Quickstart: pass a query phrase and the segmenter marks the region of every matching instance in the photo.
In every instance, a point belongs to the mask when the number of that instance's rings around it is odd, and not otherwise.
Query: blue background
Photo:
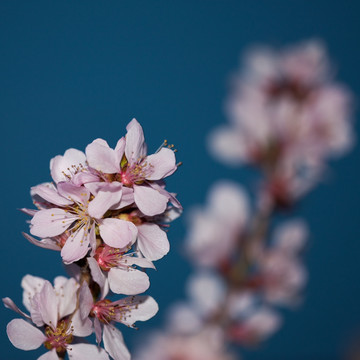
[[[63,272],[58,253],[35,248],[21,236],[21,231],[27,231],[26,216],[16,209],[32,206],[29,194],[29,187],[50,180],[49,159],[71,147],[82,149],[95,138],[102,137],[113,147],[119,137],[125,134],[125,125],[135,116],[143,125],[150,152],[155,150],[165,138],[179,149],[178,158],[185,163],[168,182],[168,189],[177,192],[185,209],[204,202],[208,188],[216,179],[231,178],[254,190],[255,172],[248,169],[230,169],[214,161],[205,148],[205,138],[212,129],[226,121],[223,110],[229,75],[237,68],[240,55],[250,46],[256,44],[285,45],[315,37],[323,39],[338,69],[338,79],[349,86],[358,95],[360,91],[359,5],[357,1],[244,0],[140,1],[83,1],[67,0],[55,1],[1,0],[0,5],[0,54],[1,214],[1,297],[9,296],[21,305],[20,280],[27,273],[51,279]],[[347,156],[332,163],[330,175],[299,206],[291,215],[301,215],[308,221],[311,232],[306,262],[310,275],[304,303],[298,310],[285,312],[285,320],[283,328],[258,349],[244,353],[249,360],[343,359],[347,350],[360,334],[360,284],[360,235],[359,146]],[[166,307],[180,297],[185,298],[184,281],[192,269],[181,255],[186,215],[173,225],[169,233],[172,249],[171,253],[157,264],[158,271],[150,274],[152,284],[149,292],[160,304],[161,311],[153,321],[138,324],[141,330],[125,330],[126,341],[131,348],[153,327],[160,327],[164,320]],[[0,358],[8,360],[36,358],[36,352],[25,353],[12,347],[5,334],[5,325],[17,315],[1,307]]]

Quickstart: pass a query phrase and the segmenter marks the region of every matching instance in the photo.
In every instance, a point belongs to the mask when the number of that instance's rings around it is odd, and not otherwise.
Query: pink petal
[[[27,309],[29,312],[31,308],[31,300],[35,294],[41,291],[46,281],[44,279],[30,275],[27,275],[22,278],[21,285],[24,291],[23,292],[22,300],[24,305]]]
[[[92,334],[93,330],[92,321],[88,317],[84,319],[81,319],[80,312],[80,310],[76,310],[76,312],[72,315],[71,319],[72,323],[71,324],[73,328],[73,335],[75,336],[82,337],[86,337]]]
[[[97,317],[94,318],[94,324],[93,322],[95,334],[96,336],[96,340],[97,344],[100,344],[102,336],[102,327],[103,327],[101,323]]]
[[[43,240],[38,240],[31,236],[23,232],[22,231],[22,235],[31,243],[39,247],[54,250],[59,251],[61,250],[57,242],[56,241],[49,238],[41,239]]]
[[[151,182],[147,184],[152,188],[158,191],[159,191],[159,193],[167,197],[172,204],[173,204],[173,206],[181,211],[182,209],[182,207],[180,203],[176,198],[176,194],[172,193],[170,193],[164,189],[164,186],[160,186],[159,183],[161,184],[161,182]]]
[[[51,159],[50,163],[51,175],[56,184],[57,183],[63,181],[69,181],[68,177],[64,175],[64,173],[69,176],[75,172],[74,166],[77,167],[81,164],[84,168],[86,165],[86,158],[84,152],[72,148],[67,150],[63,156],[59,155]]]
[[[168,201],[168,197],[165,196],[158,191],[148,186],[134,185],[134,199],[136,204],[141,212],[146,215],[151,216],[157,215],[163,213],[166,209]]]
[[[34,295],[31,301],[31,306],[30,311],[32,320],[37,326],[41,326],[45,323],[55,329],[57,325],[58,315],[58,299],[52,286],[49,281],[45,281],[44,285],[40,292]]]
[[[38,236],[42,238],[53,237],[61,234],[65,232],[69,227],[76,219],[76,216],[73,215],[66,212],[62,209],[56,208],[41,210],[37,212],[31,220],[31,224],[30,231],[32,235]]]
[[[30,316],[25,313],[19,309],[16,305],[10,298],[6,297],[7,298],[3,298],[2,300],[5,307],[10,309],[14,311],[20,315],[26,318],[27,319],[31,319]]]
[[[85,231],[85,227],[82,227],[74,233],[72,233],[66,241],[64,246],[61,251],[61,255],[65,264],[69,264],[73,262],[77,261],[85,257],[89,249],[89,232]]]
[[[86,154],[88,163],[90,167],[96,170],[107,174],[111,174],[120,172],[120,165],[121,157],[117,151],[110,148],[106,141],[102,139],[96,139],[90,144],[86,148]]]
[[[126,142],[125,139],[125,137],[123,137],[119,139],[115,148],[115,151],[120,155],[119,158],[119,163],[120,163],[124,154]]]
[[[138,226],[138,245],[139,249],[144,256],[146,258],[150,260],[157,260],[161,258],[169,252],[170,246],[166,233],[162,230],[161,230],[159,226],[155,224],[145,224]]]
[[[149,260],[145,258],[141,257],[127,256],[126,259],[126,265],[132,266],[130,265],[136,265],[143,268],[149,268],[156,269],[153,263]]]
[[[152,297],[148,296],[134,296],[130,302],[139,302],[138,306],[131,309],[131,316],[128,316],[124,321],[122,320],[121,322],[127,325],[133,325],[137,321],[145,321],[151,318],[157,313],[159,308],[157,303]],[[127,298],[123,299],[126,301]]]
[[[59,360],[58,356],[57,355],[56,349],[52,349],[52,350],[47,352],[38,358],[37,360]]]
[[[106,296],[107,290],[108,292],[107,280],[105,276],[101,270],[96,260],[92,257],[88,257],[87,259],[88,263],[91,273],[93,279],[100,287],[102,295],[102,298]]]
[[[90,256],[94,256],[96,249],[96,238],[95,227],[95,223],[93,223],[90,230],[88,237],[89,237],[89,242],[90,248],[93,250],[90,252]]]
[[[146,145],[144,141],[144,136],[143,131],[141,126],[135,118],[127,125],[126,130],[127,128],[125,151],[125,155],[129,163],[133,164],[137,162],[146,156]]]
[[[31,192],[32,196],[37,195],[48,202],[59,206],[64,206],[72,204],[72,201],[67,199],[60,195],[54,187],[50,187],[43,184],[39,185],[31,188]]]
[[[95,345],[87,344],[70,344],[72,345],[68,347],[67,352],[70,360],[82,360],[86,359],[97,360],[110,360],[109,357],[105,351],[105,350]]]
[[[117,204],[113,205],[111,208],[111,210],[116,210],[121,209],[134,203],[134,192],[132,188],[124,187],[122,189],[122,194],[121,201]]]
[[[102,183],[102,186],[98,190],[97,194],[93,200],[89,204],[88,208],[88,212],[90,216],[96,219],[101,219],[106,212],[113,206],[119,203],[121,199],[122,195],[122,184],[118,182],[113,182],[111,183]]]
[[[86,187],[82,186],[77,186],[71,183],[65,182],[60,182],[57,186],[58,192],[64,197],[75,202],[83,204],[86,204],[90,197],[90,192]]]
[[[134,295],[142,293],[148,289],[150,285],[149,278],[145,272],[131,268],[127,269],[123,269],[111,268],[108,274],[108,279],[110,288],[114,293],[128,295]]]
[[[146,160],[149,166],[152,170],[151,175],[146,177],[149,180],[159,180],[166,177],[170,175],[177,169],[176,164],[176,160],[174,152],[172,150],[163,147],[160,151],[152,155],[147,156]]]
[[[81,186],[88,183],[97,182],[99,181],[99,176],[88,171],[83,171],[74,175],[74,176],[72,179],[72,183],[77,186]]]
[[[136,226],[132,223],[127,221],[113,218],[106,218],[101,221],[101,225],[99,227],[100,235],[105,243],[110,246],[116,248],[123,248],[127,246],[131,245],[135,242],[137,234],[137,230]]]
[[[54,288],[57,296],[59,300],[58,311],[59,319],[63,318],[68,315],[72,314],[75,311],[77,299],[77,292],[79,285],[75,279],[73,278],[68,279],[67,277],[59,276],[54,279]]]
[[[47,339],[45,335],[38,329],[32,325],[25,321],[21,319],[13,319],[7,326],[7,334],[10,341],[16,348],[23,350],[33,350],[39,348],[42,344]]]
[[[39,211],[34,209],[21,208],[20,210],[19,208],[19,210],[28,215],[33,216]]]
[[[111,325],[104,325],[103,336],[104,347],[111,357],[117,360],[130,360],[131,356],[124,342],[123,336],[120,331]]]
[[[84,281],[81,286],[79,293],[79,304],[81,304],[80,309],[80,318],[84,320],[84,319],[88,318],[90,312],[94,304],[94,302],[93,297],[89,288],[88,284]]]

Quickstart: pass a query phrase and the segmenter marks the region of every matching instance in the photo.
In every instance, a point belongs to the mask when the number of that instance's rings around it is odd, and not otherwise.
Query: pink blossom
[[[122,333],[114,327],[113,323],[121,323],[134,328],[135,321],[146,321],[155,315],[158,310],[158,305],[152,297],[146,296],[136,296],[128,297],[112,302],[106,298],[95,302],[87,284],[83,283],[80,292],[79,301],[84,305],[81,309],[81,319],[84,321],[89,318],[93,319],[93,324],[96,336],[97,342],[100,343],[102,338],[104,343],[104,347],[111,357],[117,360],[121,360],[130,359],[130,355],[123,341]]]
[[[85,155],[82,151],[75,149],[71,148],[66,151],[63,156],[59,155],[51,159],[50,163],[50,167],[51,175],[53,179],[56,184],[65,181],[69,181],[78,186],[88,182],[98,181],[98,176],[90,171],[88,168]]]
[[[95,198],[85,186],[77,186],[67,182],[59,182],[56,189],[52,189],[44,185],[39,185],[33,189],[33,193],[43,198],[45,202],[42,207],[32,218],[30,230],[31,234],[44,239],[51,238],[56,243],[62,247],[61,252],[64,263],[70,263],[76,261],[84,257],[88,252],[91,247],[94,251],[96,246],[95,229],[98,228],[101,238],[110,246],[121,247],[125,247],[135,242],[137,234],[137,228],[130,222],[114,218],[102,218],[103,214],[115,203],[119,202],[121,197],[121,185],[112,184],[111,188],[116,188],[115,192],[109,191],[113,195],[112,200],[107,202],[103,200],[104,196],[108,200],[108,195],[103,195],[105,191],[99,191]]]
[[[145,268],[154,268],[154,266],[151,262],[144,258],[134,256],[135,254],[124,251],[124,249],[113,248],[106,245],[101,245],[96,250],[94,257],[89,257],[87,258],[93,279],[98,283],[104,293],[110,287],[111,291],[118,294],[133,295],[145,292],[150,285],[148,275],[144,272],[135,268],[136,265]]]
[[[7,332],[9,339],[14,346],[22,350],[31,350],[36,349],[43,345],[50,351],[43,355],[38,359],[58,359],[57,354],[63,354],[68,353],[71,358],[81,360],[85,353],[93,359],[104,360],[108,360],[109,358],[104,350],[92,345],[81,343],[73,344],[74,337],[88,337],[92,332],[91,321],[87,319],[81,320],[79,311],[76,311],[76,295],[79,286],[74,279],[68,279],[61,277],[56,278],[54,287],[46,280],[28,275],[22,279],[22,286],[24,290],[23,297],[25,307],[30,311],[30,316],[21,312],[17,306],[8,298],[3,299],[4,305],[20,314],[28,320],[18,319],[14,319],[7,326]],[[44,333],[38,328],[44,328]]]
[[[86,155],[89,166],[103,175],[107,180],[114,181],[119,181],[125,186],[132,189],[135,203],[142,213],[151,216],[163,213],[166,209],[168,201],[173,198],[165,189],[157,186],[157,182],[170,175],[175,171],[177,167],[174,153],[171,149],[162,147],[159,151],[152,155],[146,155],[146,146],[142,126],[134,119],[127,125],[127,133],[125,137],[120,139],[115,149],[111,149],[107,143],[101,139],[94,140],[86,149]]]

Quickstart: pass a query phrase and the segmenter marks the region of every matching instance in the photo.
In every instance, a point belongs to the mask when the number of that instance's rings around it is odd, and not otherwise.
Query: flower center
[[[135,183],[136,184],[138,185],[143,183],[148,175],[150,174],[153,167],[153,165],[152,165],[145,160],[143,160],[138,163],[134,164],[128,164],[124,167],[119,175],[120,175],[120,180],[124,185],[128,187],[132,187]]]
[[[107,324],[112,321],[121,322],[126,322],[127,318],[131,316],[131,310],[138,308],[141,301],[137,300],[133,297],[129,297],[124,299],[113,302],[107,299],[101,300],[94,304],[90,313],[90,316],[98,318],[100,322]],[[130,325],[126,324],[129,326],[134,326]]]
[[[72,336],[73,328],[71,325],[70,327],[70,322],[66,320],[61,320],[58,324],[56,329],[54,331],[50,326],[46,327],[45,332],[47,339],[44,343],[45,347],[50,350],[55,348],[57,352],[65,351],[68,344],[72,343],[73,339],[73,334]]]
[[[97,261],[101,269],[106,272],[110,270],[111,268],[116,267],[119,265],[119,261],[122,257],[124,253],[125,252],[121,249],[117,248],[113,248],[107,245],[100,245],[96,250],[94,257]]]
[[[115,317],[116,313],[116,306],[112,305],[111,301],[107,299],[106,299],[99,301],[95,304],[94,305],[90,313],[90,316],[95,317],[95,316],[102,322],[107,324]]]

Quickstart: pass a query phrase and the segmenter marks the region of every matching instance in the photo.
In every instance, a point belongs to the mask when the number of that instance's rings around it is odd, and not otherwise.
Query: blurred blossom
[[[305,224],[300,220],[293,220],[280,226],[275,230],[274,239],[274,243],[271,247],[264,249],[258,260],[259,272],[259,283],[264,292],[265,299],[270,303],[281,305],[295,305],[300,299],[299,295],[307,280],[307,273],[299,255],[305,242],[307,234],[307,229]]]
[[[146,345],[135,355],[134,360],[218,360],[229,360],[240,359],[227,351],[222,332],[219,328],[205,328],[200,332],[191,336],[182,334],[162,333],[155,333],[149,338]]]
[[[177,303],[170,308],[168,316],[168,325],[169,331],[174,331],[181,333],[193,334],[198,332],[199,330],[208,320],[217,316],[219,309],[224,302],[227,289],[222,279],[217,273],[208,271],[202,271],[194,274],[189,278],[186,286],[189,300],[187,302]]]
[[[223,181],[214,185],[210,191],[208,198],[207,206],[203,209],[199,208],[193,210],[190,215],[190,224],[186,242],[187,252],[195,264],[211,267],[218,266],[229,257],[231,253],[237,245],[237,242],[243,231],[249,216],[249,206],[248,199],[242,187],[235,183],[228,181]]]
[[[284,182],[283,186],[293,188],[312,187],[315,177],[304,176],[304,171],[318,174],[322,172],[328,157],[342,154],[350,148],[353,142],[353,137],[351,116],[352,112],[351,95],[345,88],[333,81],[333,73],[323,43],[312,41],[279,51],[265,48],[259,48],[249,53],[245,60],[244,70],[234,78],[234,89],[227,103],[227,111],[231,124],[218,129],[212,133],[209,143],[211,152],[219,159],[233,165],[248,163],[259,165],[267,172],[274,174],[277,181]],[[298,181],[306,183],[297,185]],[[287,185],[287,180],[293,184]],[[287,175],[281,176],[284,171]]]
[[[252,313],[247,317],[233,323],[229,329],[228,334],[229,338],[233,341],[239,343],[243,345],[254,345],[266,339],[278,330],[282,322],[281,316],[276,312],[269,308],[265,307],[261,307],[256,311]]]

